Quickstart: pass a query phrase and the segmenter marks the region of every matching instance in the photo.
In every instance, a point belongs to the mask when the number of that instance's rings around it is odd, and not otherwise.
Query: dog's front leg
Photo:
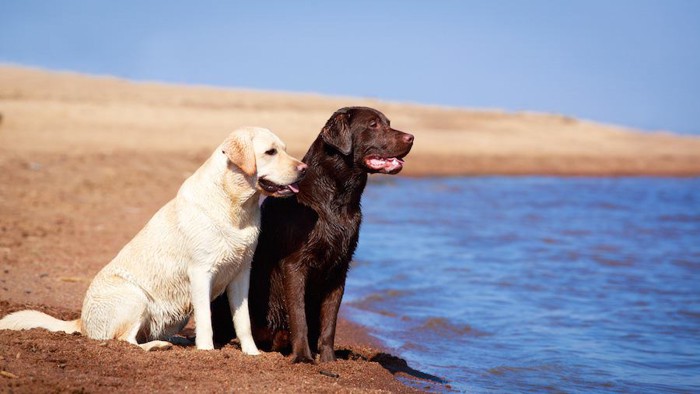
[[[232,282],[228,285],[226,290],[236,335],[239,339],[243,353],[250,355],[256,355],[260,354],[253,339],[248,304],[248,297],[250,277],[250,267],[243,269]]]
[[[213,336],[210,305],[211,299],[211,289],[212,275],[204,269],[195,267],[189,269],[188,273],[190,281],[192,302],[196,324],[196,343],[197,349],[204,350],[210,350],[214,349],[213,342]]]
[[[318,347],[320,355],[320,361],[323,362],[335,361],[334,343],[336,328],[338,314],[344,292],[344,285],[340,284],[324,295],[321,306],[320,315],[320,333],[318,341]]]
[[[289,325],[291,333],[292,350],[293,356],[292,362],[295,363],[303,362],[308,363],[313,363],[313,357],[311,353],[308,341],[308,327],[306,319],[305,306],[305,296],[307,272],[305,266],[301,266],[297,263],[283,263],[284,287],[286,308],[289,318]]]

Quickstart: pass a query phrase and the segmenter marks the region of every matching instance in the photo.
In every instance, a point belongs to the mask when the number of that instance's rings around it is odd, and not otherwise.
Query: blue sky
[[[700,0],[557,0],[409,1],[134,1],[0,0],[0,62],[39,66],[44,68],[114,75],[131,79],[381,98],[389,100],[464,107],[550,112],[651,130],[661,129],[700,134]]]

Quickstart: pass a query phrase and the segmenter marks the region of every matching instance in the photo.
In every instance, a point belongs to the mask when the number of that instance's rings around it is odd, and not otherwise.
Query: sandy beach
[[[71,319],[78,317],[84,293],[91,279],[174,193],[186,172],[196,167],[201,159],[162,154],[152,157],[128,154],[71,156],[55,154],[39,157],[30,162],[14,159],[3,161],[0,177],[0,315],[27,308],[38,309],[62,318]],[[368,335],[364,328],[343,320],[339,329],[338,348],[341,361],[332,365],[293,365],[279,353],[266,353],[259,357],[245,357],[235,345],[226,345],[221,351],[199,352],[191,346],[157,354],[146,354],[142,350],[117,341],[98,342],[81,337],[36,330],[21,332],[3,332],[0,336],[0,370],[10,374],[0,375],[0,391],[26,392],[71,391],[169,392],[186,388],[207,392],[238,390],[260,391],[363,390],[411,391],[394,378],[394,373],[403,376],[420,375],[398,359],[392,357]]]
[[[413,176],[524,174],[609,176],[616,175],[700,176],[700,138],[663,132],[647,133],[555,115],[466,110],[381,102],[375,100],[130,82],[110,77],[95,77],[0,65],[0,315],[31,306],[63,318],[76,318],[90,280],[166,201],[172,198],[183,180],[193,172],[233,128],[244,125],[267,126],[285,140],[291,153],[300,158],[333,111],[347,105],[366,105],[382,110],[391,120],[394,127],[415,134],[416,142],[402,175]],[[213,352],[198,352],[192,347],[178,347],[170,351],[150,354],[118,341],[102,342],[39,330],[1,333],[0,340],[0,391],[29,392],[74,390],[136,392],[190,389],[200,391],[413,391],[395,377],[413,378],[419,388],[436,383],[393,356],[361,327],[344,320],[338,334],[339,363],[316,365],[293,365],[280,354],[268,353],[256,358],[244,357],[233,343]]]

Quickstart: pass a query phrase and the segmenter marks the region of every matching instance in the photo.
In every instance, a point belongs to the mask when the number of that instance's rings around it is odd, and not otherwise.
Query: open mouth
[[[403,167],[404,161],[402,157],[389,157],[387,158],[376,155],[371,155],[364,158],[365,165],[370,169],[379,172],[387,174],[396,174],[401,171]]]
[[[298,183],[296,182],[287,185],[283,185],[277,184],[268,180],[264,178],[258,179],[258,183],[261,188],[267,194],[278,196],[290,196],[299,192]]]

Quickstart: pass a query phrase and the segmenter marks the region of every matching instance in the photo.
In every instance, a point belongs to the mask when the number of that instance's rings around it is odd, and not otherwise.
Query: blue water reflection
[[[503,177],[416,179],[376,177],[363,196],[364,220],[354,266],[350,272],[344,307],[348,316],[372,328],[372,332],[416,368],[448,379],[455,389],[473,392],[603,391],[618,392],[700,391],[700,179]]]

